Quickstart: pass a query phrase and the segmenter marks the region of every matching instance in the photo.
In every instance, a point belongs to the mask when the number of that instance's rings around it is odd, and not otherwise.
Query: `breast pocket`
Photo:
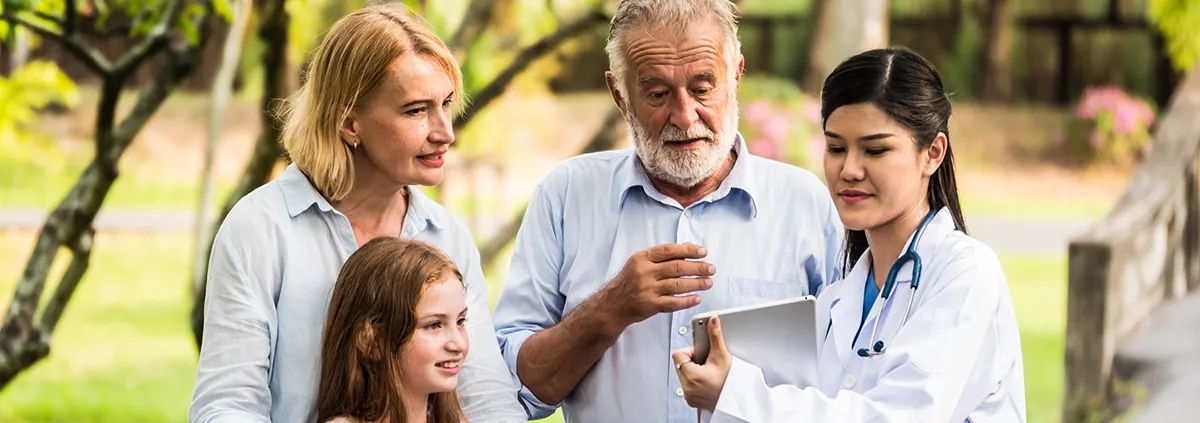
[[[806,295],[806,287],[799,282],[789,283],[757,279],[729,277],[728,282],[728,290],[732,306],[741,306],[794,298]]]

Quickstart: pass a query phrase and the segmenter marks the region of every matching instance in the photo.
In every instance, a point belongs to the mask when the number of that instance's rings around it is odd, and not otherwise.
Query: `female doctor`
[[[760,368],[730,355],[724,345],[719,321],[714,318],[709,325],[711,351],[704,365],[693,363],[691,347],[672,354],[686,399],[693,407],[711,411],[712,422],[1025,422],[1026,416],[1022,361],[1018,328],[1003,272],[992,249],[967,235],[957,194],[948,125],[952,109],[938,74],[928,61],[904,47],[867,51],[842,62],[825,81],[822,94],[822,114],[827,145],[824,161],[825,178],[847,233],[842,280],[826,288],[817,300],[818,344],[817,386],[768,385]]]

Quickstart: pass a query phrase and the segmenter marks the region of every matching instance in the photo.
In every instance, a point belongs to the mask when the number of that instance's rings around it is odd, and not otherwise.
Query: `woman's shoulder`
[[[930,260],[927,270],[939,274],[935,284],[944,285],[936,289],[959,290],[967,289],[990,296],[999,296],[1000,291],[1008,289],[1006,279],[998,257],[994,250],[980,240],[958,231],[951,231],[940,244],[937,252],[938,257]]]

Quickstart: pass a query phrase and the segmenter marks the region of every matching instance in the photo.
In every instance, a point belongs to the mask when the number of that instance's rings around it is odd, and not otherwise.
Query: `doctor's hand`
[[[715,273],[715,267],[709,263],[689,260],[705,258],[707,251],[703,247],[686,243],[682,244],[664,244],[638,251],[631,255],[622,269],[598,294],[614,321],[622,323],[622,327],[642,321],[659,313],[670,313],[695,306],[700,303],[700,296],[695,292],[712,288],[711,276]]]
[[[706,410],[711,410],[715,408],[732,364],[732,358],[724,343],[718,317],[714,317],[709,320],[708,329],[710,349],[705,364],[700,365],[692,361],[695,350],[691,347],[677,350],[672,355],[687,403],[694,408]]]

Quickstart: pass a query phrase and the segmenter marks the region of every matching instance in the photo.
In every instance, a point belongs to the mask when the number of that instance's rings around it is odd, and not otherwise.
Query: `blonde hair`
[[[353,149],[342,140],[339,133],[342,122],[357,108],[369,102],[389,72],[391,64],[406,54],[414,53],[425,57],[444,70],[453,85],[456,105],[462,101],[462,74],[449,49],[429,28],[425,22],[402,6],[382,4],[360,9],[340,19],[335,23],[314,54],[303,85],[283,106],[281,113],[286,116],[281,138],[283,148],[299,169],[305,173],[319,192],[330,201],[340,201],[346,197],[354,184]]]

